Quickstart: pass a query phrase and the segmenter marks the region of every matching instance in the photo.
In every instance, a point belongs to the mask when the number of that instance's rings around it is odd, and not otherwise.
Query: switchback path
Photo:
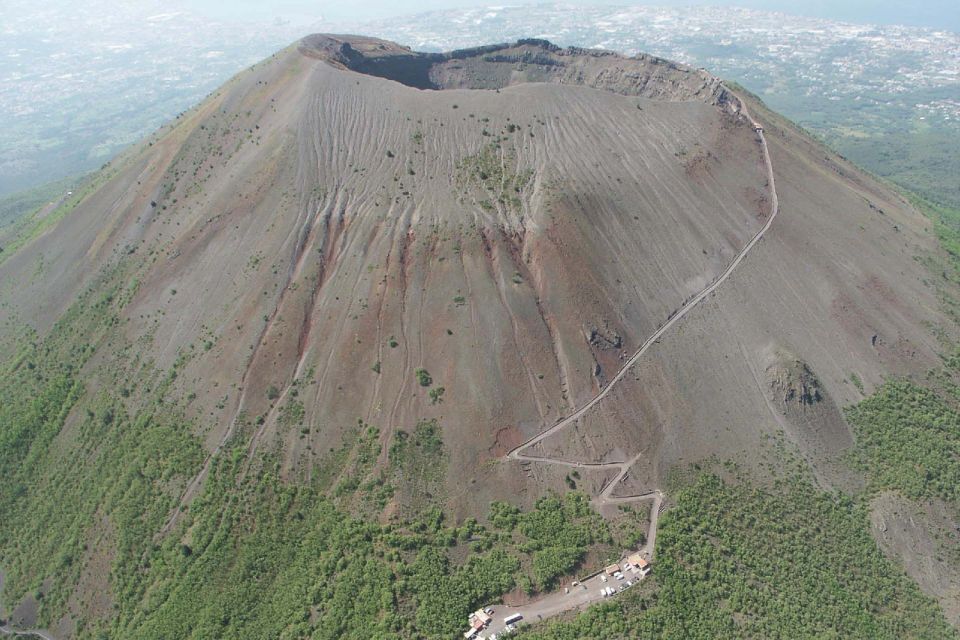
[[[606,397],[612,389],[659,339],[694,307],[719,288],[730,276],[771,227],[779,211],[779,204],[771,158],[762,127],[754,120],[743,100],[727,88],[740,104],[741,111],[756,131],[762,150],[770,194],[770,209],[767,221],[737,254],[728,266],[715,280],[687,302],[646,340],[626,362],[610,382],[605,386],[587,403],[555,424],[512,449],[507,455],[507,459],[557,465],[576,468],[607,469],[618,469],[618,473],[592,501],[598,506],[652,500],[647,540],[639,552],[651,561],[654,555],[659,516],[663,502],[662,492],[657,490],[626,496],[614,496],[613,494],[642,454],[625,461],[605,463],[577,462],[550,457],[527,455],[522,452],[576,422]],[[537,601],[521,607],[499,607],[508,614],[520,613],[528,623],[571,610],[582,608],[604,597],[598,588],[602,581],[596,577],[574,588],[568,593],[554,592]],[[504,624],[495,622],[486,632],[497,632],[503,629]]]

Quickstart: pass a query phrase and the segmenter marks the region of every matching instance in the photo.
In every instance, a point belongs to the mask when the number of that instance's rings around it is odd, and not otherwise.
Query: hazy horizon
[[[960,31],[960,9],[954,0],[930,0],[926,2],[898,2],[894,0],[810,0],[801,4],[784,0],[659,0],[652,2],[638,2],[627,0],[585,0],[571,5],[576,6],[624,6],[639,5],[661,7],[727,6],[779,12],[800,16],[840,21],[887,25],[896,24]],[[253,0],[238,0],[228,3],[218,0],[179,0],[172,4],[218,19],[263,20],[284,20],[306,25],[320,20],[331,23],[364,21],[448,9],[546,4],[536,0],[524,0],[508,2],[482,2],[474,0],[372,0],[357,4],[348,4],[311,0],[284,0],[267,4]]]
[[[894,73],[911,86],[905,106],[891,105],[881,122],[905,122],[916,109],[947,109],[940,119],[953,118],[949,84],[954,47],[934,42],[956,40],[953,33],[939,33],[947,24],[958,22],[957,10],[945,8],[943,0],[916,9],[887,2],[868,7],[858,1],[793,6],[779,0],[718,0],[711,3],[677,0],[644,3],[604,0],[577,3],[514,2],[501,4],[473,0],[375,1],[356,6],[301,0],[262,4],[248,0],[131,0],[120,4],[104,0],[53,0],[39,6],[26,0],[6,0],[0,10],[0,43],[7,54],[0,57],[0,109],[8,115],[7,127],[0,131],[0,196],[95,168],[213,90],[233,74],[312,32],[349,32],[386,37],[411,46],[439,50],[533,36],[548,37],[560,45],[599,46],[633,52],[641,50],[712,69],[758,90],[775,85],[773,77],[805,63],[837,75],[837,56],[863,55],[870,64],[850,67],[877,78],[887,63],[914,74]],[[860,84],[844,80],[844,88],[814,80],[805,71],[806,80],[778,97],[808,96],[813,102],[795,110],[776,96],[770,98],[779,108],[809,124],[833,122],[823,113],[836,113],[838,104],[857,104],[861,115],[871,94],[833,105],[824,94],[835,89],[845,95]],[[651,29],[625,16],[614,34],[607,25],[590,31],[584,11],[629,6],[672,12],[677,21],[671,29]],[[837,21],[862,23],[925,21],[936,27],[877,27],[890,51],[870,54],[873,30],[852,30],[866,37],[853,41],[846,29],[835,30]],[[685,30],[681,16],[688,13],[691,27],[722,4],[794,14],[798,17],[720,9],[719,17]],[[551,30],[535,18],[512,19],[518,12],[579,15],[570,25],[553,19]],[[811,41],[832,32],[822,53],[799,53],[806,30]],[[799,58],[766,59],[788,44]],[[468,22],[450,20],[461,11],[452,7],[472,7]],[[732,56],[754,60],[747,66],[730,63]],[[928,29],[926,34],[911,34],[911,28]],[[941,7],[938,21],[928,18]],[[793,25],[778,37],[778,28]]]

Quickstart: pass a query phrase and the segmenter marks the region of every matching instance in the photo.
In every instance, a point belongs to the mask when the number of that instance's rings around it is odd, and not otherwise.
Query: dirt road
[[[494,605],[493,621],[479,637],[486,638],[501,634],[505,629],[504,618],[518,613],[523,617],[522,624],[534,623],[573,610],[581,610],[597,602],[613,596],[607,596],[601,590],[606,587],[613,587],[619,594],[621,585],[626,591],[628,580],[634,586],[642,579],[639,574],[627,572],[623,580],[619,581],[609,577],[605,582],[599,574],[578,584],[550,594],[536,601],[523,606],[515,607]]]

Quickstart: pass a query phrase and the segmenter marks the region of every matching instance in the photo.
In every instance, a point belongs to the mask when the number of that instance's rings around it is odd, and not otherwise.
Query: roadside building
[[[649,574],[652,568],[650,562],[643,558],[640,558],[636,566],[637,566],[642,576]]]
[[[606,575],[611,576],[621,571],[620,565],[616,563],[606,566],[605,571]]]

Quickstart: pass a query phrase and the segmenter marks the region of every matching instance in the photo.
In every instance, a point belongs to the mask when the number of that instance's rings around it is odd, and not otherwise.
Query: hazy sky
[[[615,5],[620,4],[643,4],[664,6],[719,5],[740,6],[836,20],[865,23],[904,24],[960,31],[960,0],[932,0],[914,1],[892,0],[657,0],[650,2],[623,0],[582,0],[573,4]],[[311,23],[322,17],[326,21],[355,21],[443,9],[461,7],[536,4],[525,0],[500,1],[456,0],[356,0],[352,2],[340,0],[281,0],[274,2],[259,0],[177,0],[178,4],[217,18],[268,19],[279,17],[299,23]]]

